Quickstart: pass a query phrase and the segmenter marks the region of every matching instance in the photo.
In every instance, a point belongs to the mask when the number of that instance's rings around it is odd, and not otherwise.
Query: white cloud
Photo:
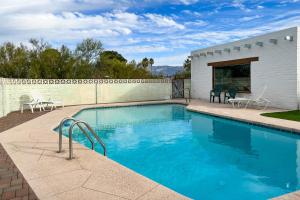
[[[150,14],[145,14],[146,18],[147,17],[159,27],[172,27],[178,29],[183,29],[185,28],[184,25],[182,25],[176,22],[171,18],[169,17],[156,14],[152,14],[148,13]]]
[[[188,10],[185,10],[181,11],[181,12],[187,15],[189,15],[195,17],[202,17],[203,16],[200,12]]]
[[[162,52],[166,52],[170,51],[170,49],[163,45],[137,45],[131,46],[127,45],[129,46],[121,47],[120,46],[119,50],[126,54],[131,54],[134,48],[134,53],[136,54],[151,53],[156,52],[154,53]]]
[[[244,5],[244,0],[233,0],[232,5],[232,6],[240,9],[247,12],[248,12],[252,11]]]
[[[25,13],[9,15],[0,15],[1,19],[6,23],[0,23],[0,28],[2,31],[2,39],[5,39],[4,35],[9,35],[14,34],[22,36],[24,41],[31,37],[43,37],[50,40],[61,39],[81,39],[87,36],[92,37],[108,37],[120,35],[127,35],[132,33],[132,30],[137,28],[140,22],[138,19],[139,17],[131,13],[115,13],[110,16],[94,15],[85,15],[81,13],[73,12],[64,12],[60,14],[46,13]]]
[[[185,21],[185,25],[190,26],[204,26],[208,25],[208,23],[202,20],[194,20],[196,21],[186,22]]]
[[[198,2],[198,0],[180,0],[180,2],[186,5],[194,4]]]
[[[0,0],[0,13],[15,13],[34,12],[32,13],[41,12],[50,12],[54,13],[70,11],[75,12],[75,11],[94,10],[99,10],[103,9],[112,8],[116,9],[121,8],[126,5],[124,1],[106,0],[96,0],[98,1],[92,0],[25,0],[27,1],[21,0]]]
[[[239,21],[244,22],[246,22],[261,18],[261,16],[259,15],[255,15],[253,16],[249,16],[240,18]]]
[[[258,4],[257,9],[264,9],[264,6],[259,5]]]

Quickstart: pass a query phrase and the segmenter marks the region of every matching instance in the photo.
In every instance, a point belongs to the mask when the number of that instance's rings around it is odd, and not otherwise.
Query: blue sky
[[[55,47],[65,43],[72,48],[83,39],[89,37],[101,40],[104,45],[105,49],[119,51],[129,60],[134,59],[138,61],[145,57],[153,57],[156,65],[181,65],[192,50],[240,39],[294,26],[300,26],[300,0],[182,0],[25,0],[0,0],[0,42],[10,41],[26,43],[29,38],[42,38],[49,42]]]

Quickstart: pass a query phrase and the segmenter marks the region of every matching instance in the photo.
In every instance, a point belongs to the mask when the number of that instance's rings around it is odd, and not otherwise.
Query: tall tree
[[[90,64],[96,64],[97,60],[98,60],[100,55],[103,50],[103,46],[101,42],[101,41],[96,40],[89,38],[82,41],[82,42],[78,44],[75,50],[75,53],[78,58],[83,60]]]
[[[41,77],[43,78],[47,78],[51,79],[56,78],[54,79],[59,78],[59,74],[61,74],[62,67],[60,61],[60,56],[61,56],[59,51],[55,49],[51,48],[47,49],[42,52],[41,52],[40,56],[41,64],[42,62],[40,69]]]
[[[191,59],[188,57],[184,62],[183,66],[185,71],[190,72],[191,70]]]
[[[150,63],[155,63],[151,59],[145,58],[138,64],[142,67],[138,67],[135,61],[128,62],[121,54],[115,51],[103,51],[102,44],[100,41],[89,39],[84,40],[79,44],[77,46],[74,52],[73,52],[67,47],[63,45],[59,48],[53,48],[46,42],[44,40],[30,39],[30,49],[21,44],[17,45],[8,42],[0,45],[0,77],[23,78],[56,78],[60,79],[67,78],[129,78],[149,78],[153,77],[147,69]]]
[[[115,51],[103,51],[100,56],[100,62],[101,64],[101,60],[117,60],[121,62],[127,63],[127,61],[122,55]]]
[[[150,68],[151,74],[152,72],[152,67],[154,63],[154,59],[152,58],[149,59]]]
[[[148,58],[144,57],[146,58],[143,58],[141,64],[143,68],[147,68],[149,66],[149,62]]]

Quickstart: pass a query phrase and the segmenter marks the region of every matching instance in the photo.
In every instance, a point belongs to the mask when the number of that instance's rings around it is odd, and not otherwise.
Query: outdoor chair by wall
[[[34,112],[34,108],[38,107],[41,112],[43,108],[42,107],[42,106],[37,99],[32,99],[30,102],[24,103],[21,104],[21,112],[22,114],[24,110],[24,106],[29,106],[30,109],[33,114]]]
[[[236,95],[236,93],[237,93],[235,88],[229,88],[228,91],[227,90],[224,94],[224,105],[226,102],[226,100],[233,99],[235,99]]]
[[[62,100],[52,100],[50,97],[47,101],[39,92],[34,91],[32,92],[31,93],[31,98],[32,100],[30,102],[22,103],[21,108],[21,113],[23,113],[24,107],[25,106],[29,106],[31,110],[32,114],[34,112],[34,108],[38,107],[40,111],[45,111],[46,109],[46,107],[50,107],[50,111],[51,111],[58,106],[60,106],[64,107],[64,104]]]
[[[215,96],[216,97],[218,97],[219,101],[220,104],[221,102],[221,96],[222,88],[220,86],[216,86],[213,90],[210,91],[210,103],[212,99],[214,103]]]
[[[31,95],[33,99],[38,99],[39,102],[42,106],[43,110],[46,110],[47,107],[50,107],[51,112],[53,109],[53,108],[57,108],[57,106],[65,107],[64,106],[64,104],[62,100],[53,99],[52,97],[48,98],[46,98],[38,92],[34,91],[33,91]],[[47,96],[49,96],[48,94]]]

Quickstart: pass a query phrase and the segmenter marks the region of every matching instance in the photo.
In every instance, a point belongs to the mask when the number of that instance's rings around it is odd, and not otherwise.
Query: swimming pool
[[[73,117],[88,122],[96,131],[106,144],[108,157],[137,172],[182,194],[194,199],[265,199],[273,197],[299,189],[300,171],[300,136],[273,129],[257,126],[198,113],[187,111],[183,105],[171,104],[163,104],[161,105],[153,105],[107,108],[99,108],[83,110]],[[74,131],[74,140],[90,147],[89,141],[78,131]],[[96,151],[102,153],[102,148],[97,144]]]

